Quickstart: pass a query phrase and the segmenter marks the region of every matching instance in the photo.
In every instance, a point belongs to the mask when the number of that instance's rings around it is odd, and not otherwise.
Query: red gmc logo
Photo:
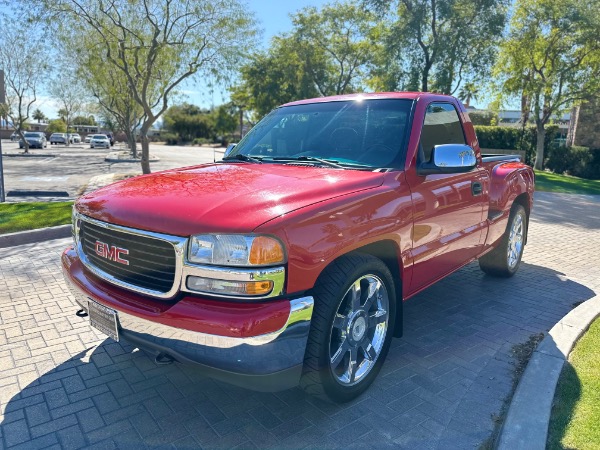
[[[95,241],[95,251],[97,255],[103,258],[125,265],[129,265],[129,261],[121,257],[129,254],[129,250],[122,248],[114,246],[110,246],[107,244],[100,241]]]

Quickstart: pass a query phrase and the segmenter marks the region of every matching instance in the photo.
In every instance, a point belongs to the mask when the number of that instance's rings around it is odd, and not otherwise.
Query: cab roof
[[[288,106],[338,101],[344,101],[366,99],[401,99],[416,100],[422,98],[434,97],[438,99],[444,97],[449,99],[453,98],[451,96],[426,92],[380,92],[376,93],[365,93],[349,94],[315,98],[302,100],[291,102],[281,105],[282,106]]]

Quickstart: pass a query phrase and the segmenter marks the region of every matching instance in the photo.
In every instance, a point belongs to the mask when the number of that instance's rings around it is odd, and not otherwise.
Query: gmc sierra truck
[[[64,275],[80,308],[78,315],[89,316],[90,324],[116,340],[123,339],[153,355],[157,361],[201,364],[210,376],[256,390],[276,391],[300,384],[309,393],[341,402],[357,397],[371,384],[383,364],[392,338],[402,336],[403,301],[476,259],[486,274],[509,277],[518,270],[526,240],[534,189],[534,172],[514,156],[482,155],[472,124],[463,105],[453,97],[426,93],[376,93],[319,98],[285,104],[267,115],[235,146],[229,147],[222,161],[146,175],[116,183],[79,198],[73,209],[74,244],[61,256]]]

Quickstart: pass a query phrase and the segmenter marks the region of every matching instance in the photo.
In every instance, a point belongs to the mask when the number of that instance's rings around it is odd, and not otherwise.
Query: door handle
[[[471,188],[473,197],[474,196],[478,196],[481,195],[483,190],[482,185],[480,182],[472,182]]]

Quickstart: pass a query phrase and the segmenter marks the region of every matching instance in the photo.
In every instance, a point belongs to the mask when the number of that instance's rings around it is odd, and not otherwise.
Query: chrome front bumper
[[[164,325],[117,310],[117,317],[119,335],[131,343],[153,354],[166,354],[180,362],[199,364],[206,369],[208,375],[241,386],[263,391],[276,391],[295,386],[299,382],[310,325],[314,302],[311,296],[290,300],[290,313],[286,323],[280,330],[262,335],[242,338],[213,335]],[[63,267],[63,272],[67,285],[80,307],[87,312],[89,300],[96,301],[71,281],[69,272]]]

